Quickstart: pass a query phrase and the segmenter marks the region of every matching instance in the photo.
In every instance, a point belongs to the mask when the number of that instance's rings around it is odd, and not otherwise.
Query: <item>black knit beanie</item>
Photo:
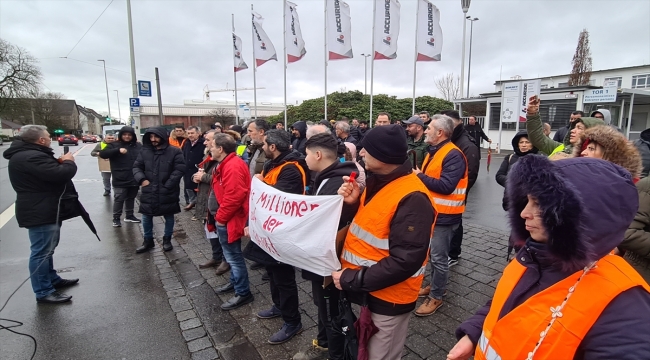
[[[366,133],[361,143],[361,147],[373,157],[382,162],[388,164],[395,164],[402,165],[407,159],[407,154],[408,148],[405,130],[400,125],[388,125],[376,127]]]

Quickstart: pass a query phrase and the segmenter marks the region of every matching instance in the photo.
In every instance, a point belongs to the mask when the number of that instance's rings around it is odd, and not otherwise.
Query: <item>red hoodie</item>
[[[249,213],[249,197],[251,186],[251,180],[248,167],[245,162],[234,153],[230,153],[214,170],[212,181],[212,187],[219,205],[215,218],[216,222],[222,224],[226,224],[228,232],[228,242],[232,243],[240,239],[244,234],[244,228],[247,222]]]

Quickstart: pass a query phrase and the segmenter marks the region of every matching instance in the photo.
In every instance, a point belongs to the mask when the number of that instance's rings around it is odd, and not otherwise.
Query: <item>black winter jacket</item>
[[[204,158],[205,152],[204,137],[200,137],[193,146],[192,142],[187,138],[181,149],[185,164],[185,171],[183,179],[185,189],[197,189],[197,184],[192,181],[192,177],[199,169],[195,166],[202,162]]]
[[[642,158],[642,163],[643,167],[641,175],[641,178],[647,177],[650,172],[650,129],[646,129],[641,133],[640,138],[635,141],[634,144],[638,150]]]
[[[147,186],[142,186],[139,212],[146,215],[155,216],[160,216],[179,213],[180,209],[179,203],[180,187],[180,181],[185,171],[185,164],[181,150],[168,144],[168,131],[161,127],[154,127],[148,129],[144,137],[144,146],[132,169],[133,175],[139,185],[146,179],[151,183]],[[149,134],[154,134],[162,138],[159,148],[154,148],[149,138]]]
[[[464,130],[464,125],[462,124],[456,126],[451,138],[452,142],[462,151],[466,158],[468,167],[468,184],[467,195],[476,181],[480,168],[480,150],[476,144],[472,140],[468,133]]]
[[[298,121],[293,124],[292,128],[300,133],[300,138],[295,138],[292,142],[292,148],[302,154],[303,156],[306,155],[306,133],[307,127],[306,122],[302,121]]]
[[[522,137],[528,138],[528,134],[526,130],[521,131],[513,137],[512,142],[514,153],[509,155],[505,157],[499,169],[496,174],[496,179],[497,183],[505,188],[506,184],[507,176],[511,168],[519,159],[519,158],[529,154],[538,154],[538,149],[534,147],[530,150],[526,152],[521,152],[518,145],[519,141]],[[507,211],[507,203],[506,192],[504,189],[504,194],[502,202],[502,206],[505,211]]]
[[[98,153],[101,158],[110,160],[111,170],[112,186],[118,188],[139,186],[133,176],[133,166],[142,148],[141,144],[137,142],[137,137],[133,128],[129,126],[125,126],[118,132],[118,140],[110,144],[103,150]],[[122,135],[127,132],[132,133],[132,138],[130,142],[126,142],[122,141]],[[119,150],[124,148],[128,151],[122,155]]]
[[[305,184],[303,182],[302,175],[296,166],[286,166],[281,171],[278,177],[277,182],[273,187],[278,190],[289,193],[296,194],[301,194],[305,193]],[[281,154],[276,158],[272,160],[268,160],[264,165],[264,169],[262,174],[266,174],[274,168],[279,166],[289,161],[297,161],[303,169],[307,178],[306,180],[309,184],[309,171],[302,155],[294,150],[290,150]],[[276,265],[283,264],[276,260],[251,240],[244,250],[244,256],[248,259],[266,265]]]
[[[481,139],[488,141],[489,139],[481,127],[481,126],[477,123],[473,125],[467,124],[469,125],[465,125],[465,129],[470,137],[471,137],[476,145],[480,147],[481,143]]]
[[[15,211],[16,218],[20,227],[27,228],[57,223],[57,211],[59,216],[58,221],[59,222],[81,215],[82,208],[72,180],[78,170],[74,161],[64,161],[60,164],[55,157],[52,149],[41,145],[25,142],[17,137],[3,154],[4,158],[9,160],[8,169],[9,179],[16,194]]]

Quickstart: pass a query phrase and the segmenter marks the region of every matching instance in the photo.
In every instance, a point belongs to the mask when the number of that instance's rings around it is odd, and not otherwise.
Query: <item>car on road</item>
[[[0,146],[4,145],[3,144],[3,140],[1,136],[0,138]]]
[[[78,146],[79,139],[74,135],[72,134],[64,134],[58,137],[58,142],[59,146],[62,146],[67,144],[72,145]]]
[[[83,143],[92,142],[92,143],[96,143],[98,141],[96,136],[92,135],[84,135],[82,138]]]

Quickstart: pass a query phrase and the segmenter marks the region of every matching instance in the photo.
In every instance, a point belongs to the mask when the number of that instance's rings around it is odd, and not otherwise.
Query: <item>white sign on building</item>
[[[596,89],[588,90],[584,92],[584,103],[603,103],[616,102],[616,98],[618,86],[617,80],[606,80],[603,85],[603,89]]]

